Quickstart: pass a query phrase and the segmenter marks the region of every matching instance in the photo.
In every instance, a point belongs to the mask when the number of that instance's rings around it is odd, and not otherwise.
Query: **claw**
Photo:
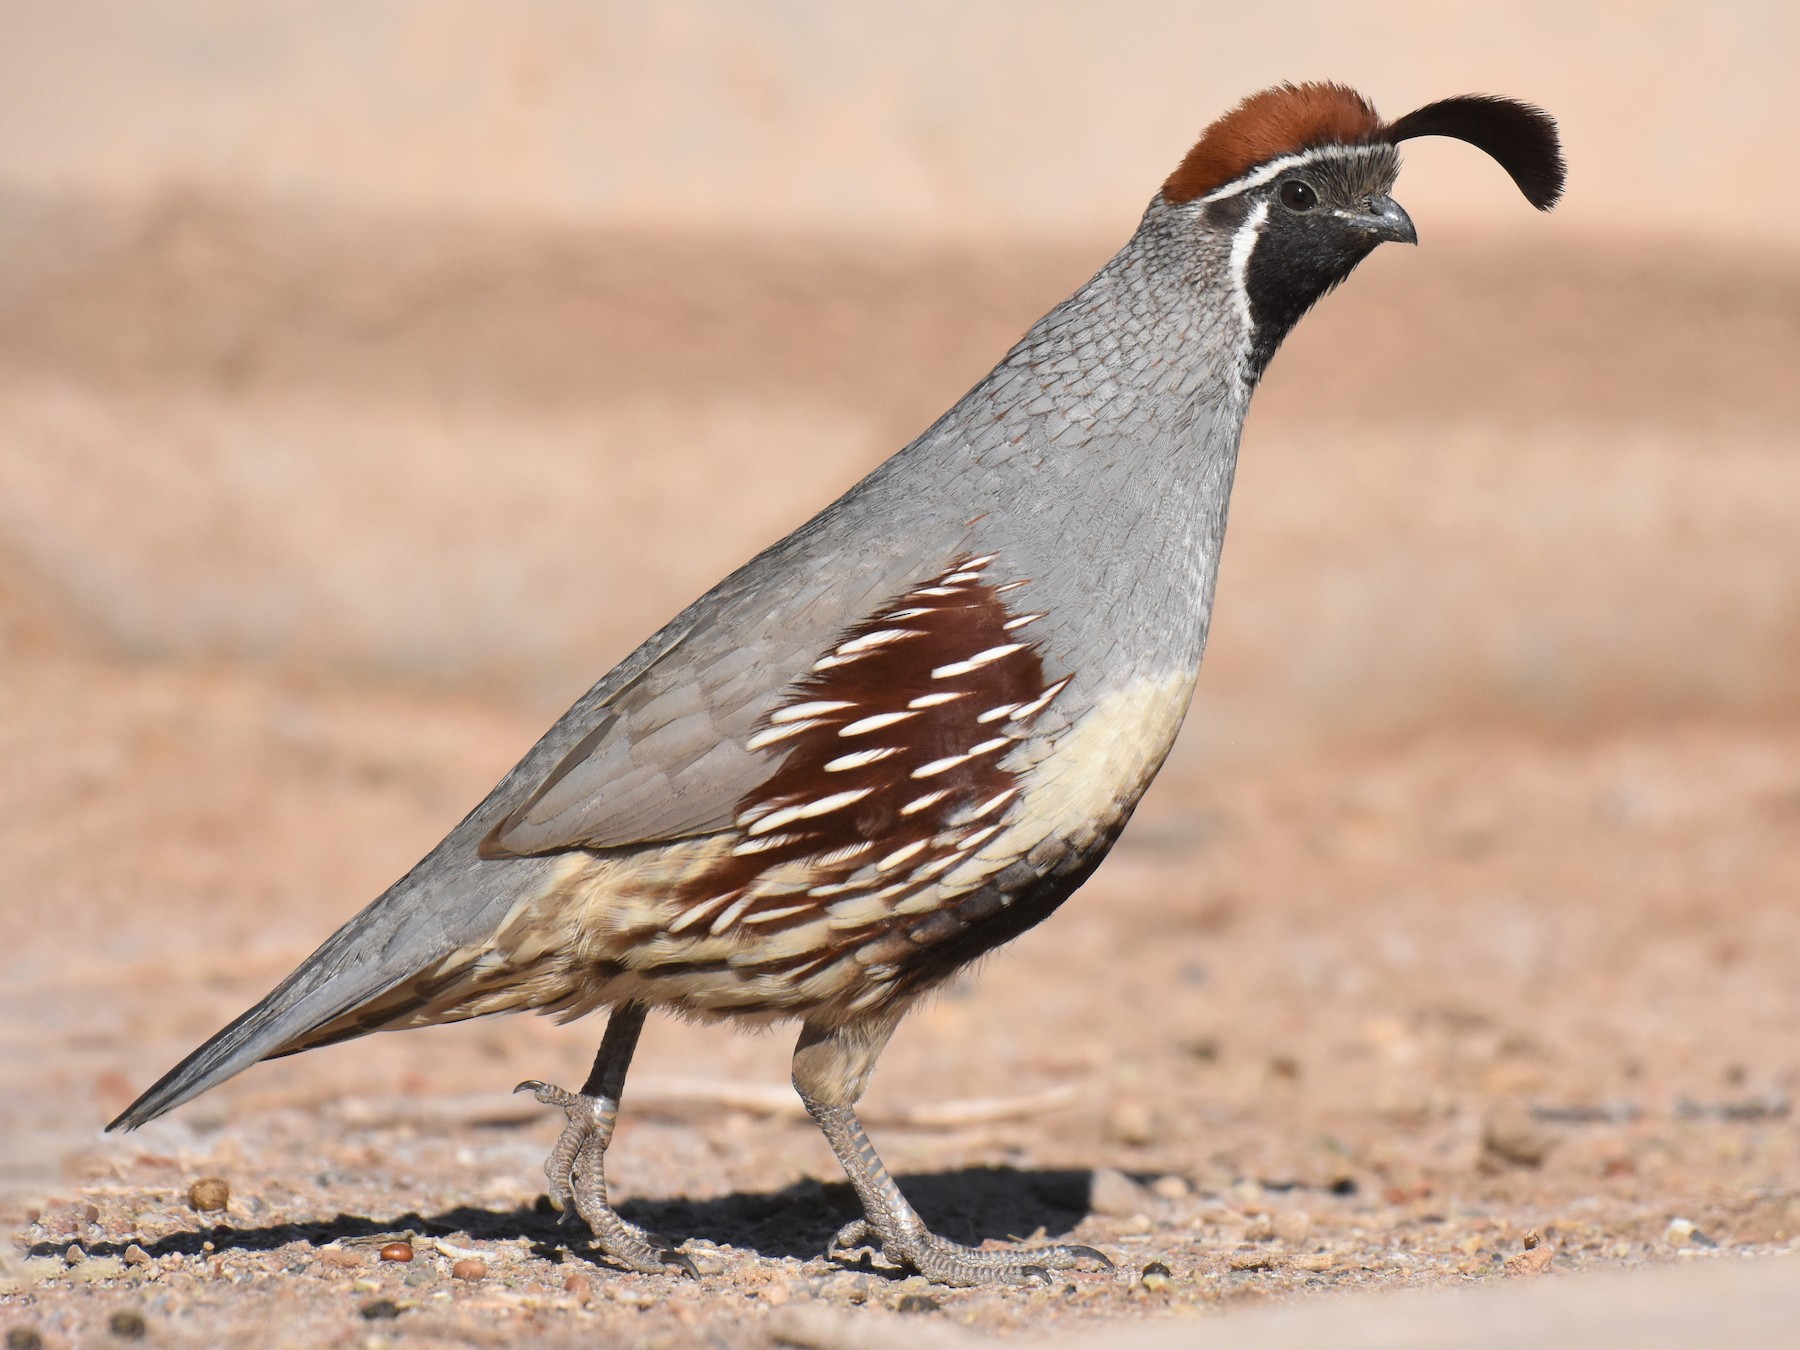
[[[1079,1259],[1091,1259],[1098,1262],[1104,1270],[1115,1270],[1115,1263],[1102,1252],[1097,1249],[1085,1245],[1067,1244],[1064,1249],[1070,1256]]]
[[[688,1277],[698,1281],[701,1277],[696,1265],[688,1255],[672,1247],[668,1247],[661,1253],[664,1263],[683,1273]]]

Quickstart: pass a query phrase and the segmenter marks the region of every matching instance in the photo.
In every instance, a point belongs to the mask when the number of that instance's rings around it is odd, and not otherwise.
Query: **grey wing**
[[[611,690],[599,685],[544,741],[574,741],[545,771],[515,775],[510,800],[495,804],[504,813],[479,844],[484,858],[523,857],[572,849],[609,850],[700,836],[730,828],[740,803],[771,771],[766,754],[747,747],[758,724],[850,627],[941,560],[889,555],[840,560],[789,569],[779,582],[736,592],[729,582],[710,596],[705,615],[680,632],[653,661]]]

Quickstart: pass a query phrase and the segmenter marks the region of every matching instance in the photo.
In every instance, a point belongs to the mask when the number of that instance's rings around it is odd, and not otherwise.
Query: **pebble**
[[[144,1338],[147,1330],[146,1321],[141,1313],[133,1309],[121,1309],[112,1313],[109,1319],[109,1329],[113,1335],[122,1339],[133,1340]]]
[[[484,1280],[488,1274],[488,1268],[485,1262],[479,1259],[465,1258],[456,1261],[451,1268],[451,1273],[454,1279],[472,1283]]]
[[[1132,1146],[1141,1146],[1155,1142],[1156,1132],[1154,1117],[1147,1105],[1135,1099],[1125,1098],[1114,1103],[1107,1115],[1107,1131],[1115,1141]]]
[[[363,1318],[372,1321],[397,1319],[402,1310],[399,1304],[390,1299],[377,1299],[363,1305],[360,1311]]]
[[[1535,1168],[1540,1166],[1556,1143],[1555,1137],[1542,1127],[1527,1112],[1503,1109],[1490,1114],[1483,1122],[1481,1141],[1481,1161],[1492,1167],[1501,1166]]]
[[[898,1312],[905,1314],[913,1314],[935,1312],[942,1310],[940,1302],[929,1294],[917,1293],[908,1293],[901,1296],[895,1305]]]
[[[207,1177],[198,1179],[191,1184],[188,1191],[188,1203],[193,1210],[200,1212],[214,1212],[226,1210],[230,1201],[230,1188],[226,1180],[219,1177]]]
[[[1664,1241],[1673,1246],[1686,1246],[1700,1248],[1714,1248],[1718,1245],[1716,1241],[1697,1227],[1692,1221],[1681,1217],[1677,1217],[1671,1220],[1664,1233]]]
[[[1151,1192],[1159,1198],[1168,1201],[1179,1201],[1187,1198],[1191,1193],[1191,1186],[1186,1179],[1178,1175],[1171,1174],[1159,1177],[1150,1187]]]
[[[402,1241],[387,1243],[380,1249],[379,1259],[384,1262],[395,1262],[404,1263],[411,1262],[414,1257],[414,1250],[410,1243]]]
[[[586,1275],[577,1272],[573,1272],[566,1276],[563,1285],[564,1291],[583,1303],[590,1301],[593,1295],[593,1284]],[[615,1289],[614,1296],[618,1297]],[[486,1273],[484,1266],[482,1273]]]
[[[1274,1236],[1284,1243],[1290,1245],[1299,1245],[1305,1242],[1311,1235],[1313,1224],[1311,1216],[1306,1211],[1290,1210],[1276,1215],[1273,1222]]]
[[[88,1259],[84,1250],[79,1244],[72,1244],[66,1249],[63,1259],[68,1266],[76,1266]]]
[[[41,1334],[34,1328],[22,1326],[13,1326],[6,1332],[6,1342],[7,1350],[43,1350],[44,1343]]]
[[[1146,1265],[1141,1272],[1140,1279],[1142,1286],[1147,1290],[1154,1293],[1163,1293],[1173,1287],[1173,1280],[1170,1270],[1164,1263],[1157,1261]]]
[[[125,1249],[122,1260],[126,1266],[143,1266],[151,1264],[152,1259],[146,1251],[137,1243],[132,1243]]]
[[[1147,1190],[1118,1169],[1101,1167],[1094,1170],[1091,1179],[1089,1197],[1089,1209],[1093,1214],[1108,1217],[1126,1217],[1140,1214],[1148,1207],[1153,1198]]]

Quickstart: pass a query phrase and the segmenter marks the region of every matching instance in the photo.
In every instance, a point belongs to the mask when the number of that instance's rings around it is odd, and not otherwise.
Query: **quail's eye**
[[[1284,206],[1297,212],[1311,211],[1318,203],[1317,194],[1311,186],[1300,180],[1295,179],[1284,182],[1279,189],[1279,199]]]

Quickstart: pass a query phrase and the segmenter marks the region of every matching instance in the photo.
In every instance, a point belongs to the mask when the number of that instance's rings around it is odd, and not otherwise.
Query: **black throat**
[[[1315,303],[1344,280],[1376,245],[1367,233],[1343,225],[1322,212],[1301,217],[1271,202],[1253,243],[1244,281],[1252,327],[1248,374],[1252,384],[1258,381],[1284,338]],[[1211,205],[1208,218],[1234,235],[1246,225],[1257,202],[1250,193],[1242,193]]]

